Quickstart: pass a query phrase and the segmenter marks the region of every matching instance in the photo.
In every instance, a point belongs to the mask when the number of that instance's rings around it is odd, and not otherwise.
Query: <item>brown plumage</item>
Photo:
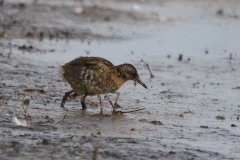
[[[136,81],[142,85],[143,87],[147,88],[145,84],[141,80],[138,75],[136,68],[130,64],[124,64],[115,66],[109,61],[103,58],[97,57],[80,57],[73,60],[61,67],[61,73],[64,78],[71,86],[73,90],[66,93],[63,99],[61,106],[63,107],[69,95],[74,92],[79,95],[84,95],[81,101],[82,107],[84,109],[86,109],[85,99],[88,95],[92,96],[94,95],[98,95],[100,99],[101,109],[101,115],[102,113],[102,103],[99,94],[104,94],[118,90],[124,82],[128,80],[132,80]]]

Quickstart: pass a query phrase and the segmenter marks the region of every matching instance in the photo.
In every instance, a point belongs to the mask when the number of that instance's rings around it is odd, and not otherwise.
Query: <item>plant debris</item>
[[[178,60],[181,61],[183,60],[183,55],[181,54],[179,54],[179,56]]]
[[[210,128],[207,126],[200,126],[200,128]]]
[[[163,125],[163,123],[159,121],[151,121],[152,124],[157,125]]]
[[[12,47],[10,47],[10,51],[8,55],[8,58],[10,58],[10,56],[12,53]]]
[[[24,46],[19,46],[18,49],[23,50],[37,50],[37,48],[30,45],[31,46],[22,45]]]
[[[98,147],[96,147],[94,151],[93,158],[93,160],[97,160],[98,151]]]
[[[179,117],[184,117],[183,114],[180,114]]]
[[[22,91],[30,92],[34,92],[32,91],[37,92],[44,94],[46,94],[46,93],[43,89],[25,89]]]
[[[98,107],[98,103],[94,102],[93,101],[90,105],[90,106],[97,107]]]
[[[48,140],[44,139],[43,140],[41,144],[48,145],[49,145],[49,144]]]
[[[216,118],[220,120],[225,120],[225,117],[223,116],[217,116]]]
[[[41,111],[41,110],[35,112],[30,115],[27,113],[27,109],[29,108],[27,108],[30,104],[30,100],[29,99],[25,99],[26,96],[31,96],[31,99],[33,99],[33,96],[28,92],[26,92],[26,93],[22,100],[22,106],[25,113],[25,118],[24,116],[25,119],[29,118],[35,114]]]
[[[130,113],[140,111],[146,109],[144,108],[140,108],[142,109],[138,109],[129,111],[124,111],[121,113]]]
[[[149,64],[148,65],[145,61],[144,62],[142,58],[141,61],[141,62],[145,63],[145,64],[147,67],[150,73],[150,78],[154,78],[155,77],[152,73],[150,69]]]
[[[15,125],[20,126],[27,126],[26,120],[20,120],[16,117],[14,115],[12,121]]]
[[[216,15],[223,16],[224,12],[224,10],[222,9],[217,9],[219,10],[215,13],[218,14]]]
[[[64,122],[65,118],[66,118],[67,114],[65,114],[62,121]]]

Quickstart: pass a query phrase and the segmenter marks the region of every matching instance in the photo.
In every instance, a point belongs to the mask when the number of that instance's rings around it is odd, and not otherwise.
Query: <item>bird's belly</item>
[[[71,87],[75,93],[77,93],[79,95],[83,95],[88,92],[86,90],[84,87],[77,86],[77,87],[73,85],[71,85]]]
[[[82,80],[77,83],[77,85],[76,85],[70,81],[68,81],[70,84],[74,92],[75,92],[80,95],[86,94],[91,95],[103,94],[111,92],[113,92],[119,89],[123,83],[124,82],[117,80],[119,79],[114,79],[108,76],[102,76],[101,78],[97,78],[93,80]]]
[[[103,82],[101,83],[97,83],[97,85],[86,85],[86,89],[88,94],[91,95],[103,94],[116,91],[116,90],[120,88],[120,85],[119,87],[115,85],[110,82],[107,83],[107,84]]]
[[[106,80],[103,79],[103,81],[99,81],[92,84],[90,83],[89,85],[85,85],[87,93],[89,94],[87,95],[107,94],[105,93],[113,92],[117,90],[121,87],[121,84],[116,83],[113,79],[109,80],[110,79]]]

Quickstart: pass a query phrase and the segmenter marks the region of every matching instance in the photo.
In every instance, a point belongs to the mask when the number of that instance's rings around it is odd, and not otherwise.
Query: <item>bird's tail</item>
[[[64,78],[65,71],[62,65],[61,67],[60,65],[61,69],[61,74]]]

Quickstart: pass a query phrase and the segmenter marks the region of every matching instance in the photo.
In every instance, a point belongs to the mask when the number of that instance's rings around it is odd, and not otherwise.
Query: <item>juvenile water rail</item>
[[[69,95],[74,92],[79,95],[84,95],[81,100],[82,108],[83,110],[87,109],[85,101],[86,97],[96,95],[100,98],[101,114],[103,113],[102,103],[102,99],[100,94],[104,94],[117,91],[122,85],[125,81],[132,80],[137,82],[147,89],[147,87],[139,77],[136,69],[133,65],[129,64],[123,64],[115,66],[109,61],[103,58],[97,57],[79,57],[62,66],[61,67],[61,74],[64,78],[71,86],[73,90],[66,92],[62,100],[61,108],[63,107]],[[114,107],[113,114],[116,110]]]

